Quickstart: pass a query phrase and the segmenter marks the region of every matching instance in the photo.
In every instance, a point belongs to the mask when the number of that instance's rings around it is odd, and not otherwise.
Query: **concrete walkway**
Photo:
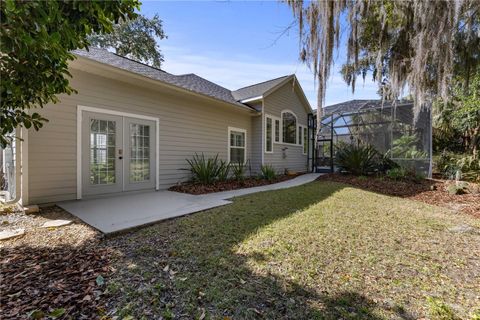
[[[288,188],[311,182],[322,174],[311,173],[297,177],[293,179],[275,184],[250,188],[214,193],[203,195],[192,195],[168,191],[147,192],[132,194],[125,194],[102,198],[62,202],[57,205],[76,216],[86,223],[106,234],[124,230],[166,219],[202,211],[232,203],[228,199],[253,193]]]

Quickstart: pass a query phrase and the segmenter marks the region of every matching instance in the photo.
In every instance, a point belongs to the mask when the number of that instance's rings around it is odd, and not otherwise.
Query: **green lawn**
[[[106,244],[118,249],[114,265],[116,271],[108,281],[108,290],[111,294],[110,306],[118,309],[117,315],[149,318],[154,314],[165,318],[246,319],[258,318],[273,319],[415,319],[421,317],[444,319],[456,319],[452,314],[465,319],[473,318],[474,310],[480,307],[480,221],[465,216],[455,215],[445,209],[407,200],[375,194],[332,182],[315,182],[304,186],[278,191],[255,194],[236,199],[232,205],[157,224],[153,226],[108,240]],[[452,232],[450,228],[461,225],[474,226],[467,232]]]

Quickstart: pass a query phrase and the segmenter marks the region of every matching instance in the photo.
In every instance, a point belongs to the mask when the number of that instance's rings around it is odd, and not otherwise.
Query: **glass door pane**
[[[98,195],[122,191],[123,183],[122,157],[123,141],[123,131],[122,118],[118,116],[91,112],[83,112],[82,117],[82,196]]]
[[[134,123],[130,123],[130,140],[131,144],[130,153],[130,175],[130,182],[142,182],[150,180],[150,133],[150,126]]]
[[[125,180],[124,190],[128,191],[133,190],[151,189],[155,188],[156,178],[155,179],[156,169],[156,126],[154,121],[125,117],[124,122],[124,137],[126,152],[125,151],[124,174]]]
[[[101,185],[116,184],[116,179],[115,147],[116,145],[116,122],[114,121],[95,119],[90,119],[90,176],[89,180],[91,185]]]

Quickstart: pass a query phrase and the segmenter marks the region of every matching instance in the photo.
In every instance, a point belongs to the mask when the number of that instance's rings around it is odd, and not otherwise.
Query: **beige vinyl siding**
[[[262,118],[261,114],[256,116],[252,117],[252,125],[251,154],[250,161],[252,170],[252,174],[258,174],[260,171],[260,167],[262,164],[262,147],[263,149],[262,140]],[[262,104],[261,102],[251,106],[260,112],[262,109]]]
[[[70,96],[61,96],[61,103],[48,105],[39,112],[50,120],[39,132],[29,131],[29,179],[30,203],[42,203],[76,199],[77,184],[77,156],[76,151],[77,131],[77,105],[100,108],[149,116],[159,118],[159,176],[160,190],[189,178],[189,172],[181,169],[189,168],[185,159],[192,157],[195,152],[213,156],[217,154],[223,159],[227,160],[228,126],[247,130],[247,158],[251,157],[252,136],[252,115],[248,112],[229,105],[165,89],[148,89],[140,83],[136,85],[72,69],[73,79],[70,84],[79,92]]]
[[[298,125],[303,125],[307,127],[308,113],[297,92],[293,85],[293,81],[290,81],[269,95],[264,98],[264,110],[263,121],[265,121],[265,115],[272,115],[281,119],[281,112],[285,110],[291,110],[297,117],[297,142],[298,140]],[[273,143],[273,153],[265,153],[264,149],[264,164],[272,165],[278,172],[282,172],[286,169],[298,172],[303,172],[307,171],[307,155],[303,155],[303,146],[279,143]],[[283,157],[283,148],[286,148],[285,152],[286,158]],[[282,138],[282,133],[280,130],[280,135]]]

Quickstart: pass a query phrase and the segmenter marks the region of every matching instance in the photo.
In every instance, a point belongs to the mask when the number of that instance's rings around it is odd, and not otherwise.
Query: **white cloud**
[[[166,58],[162,67],[165,71],[176,74],[194,73],[220,85],[232,90],[260,82],[295,73],[301,84],[303,89],[313,108],[316,108],[317,97],[315,83],[312,72],[304,65],[300,63],[294,64],[281,64],[273,62],[256,61],[255,56],[241,55],[226,57],[220,53],[216,52],[190,53],[174,47],[162,46],[162,50]],[[357,86],[355,95],[351,95],[351,89],[343,81],[340,75],[337,73],[332,76],[327,85],[326,105],[332,104],[353,99],[376,98],[377,86],[368,80],[364,86]]]

